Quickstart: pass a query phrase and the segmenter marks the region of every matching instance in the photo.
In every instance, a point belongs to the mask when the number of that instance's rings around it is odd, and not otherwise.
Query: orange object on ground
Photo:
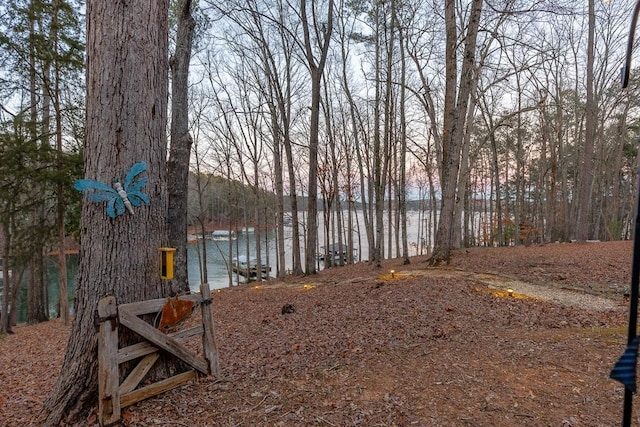
[[[170,296],[162,308],[160,321],[158,327],[159,330],[166,332],[174,328],[190,316],[195,306],[194,301],[184,300],[180,300],[178,296],[171,298]]]

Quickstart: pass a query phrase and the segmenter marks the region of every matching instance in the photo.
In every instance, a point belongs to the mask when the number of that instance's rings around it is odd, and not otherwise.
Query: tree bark
[[[455,222],[454,208],[455,210],[460,159],[470,95],[473,86],[476,44],[482,5],[482,0],[473,0],[464,45],[464,51],[458,91],[455,86],[458,82],[457,67],[457,36],[455,6],[454,2],[445,2],[446,38],[446,82],[444,111],[442,169],[441,176],[442,190],[440,215],[433,254],[430,260],[430,265],[436,265],[442,262],[449,262],[454,244],[454,227],[460,227]]]
[[[326,62],[333,24],[333,14],[334,4],[333,0],[329,0],[327,19],[321,31],[316,27],[316,33],[322,35],[322,40],[318,40],[320,51],[320,58],[316,61],[311,44],[311,40],[306,5],[307,0],[300,0],[300,13],[304,36],[305,54],[310,72],[311,84],[311,106],[309,151],[308,209],[307,226],[307,236],[305,252],[305,274],[316,274],[316,250],[318,234],[317,219],[317,202],[318,198],[317,191],[317,178],[320,104],[322,76]],[[314,16],[313,23],[317,22],[315,15],[315,1],[312,1],[312,12]]]
[[[67,266],[65,248],[66,235],[65,228],[65,207],[64,186],[61,182],[57,187],[56,192],[56,221],[58,253],[57,257],[58,273],[59,307],[59,317],[66,326],[69,322],[70,316],[70,311],[68,297],[68,287]],[[52,38],[54,45],[56,61],[54,63],[54,76],[53,104],[55,115],[55,127],[56,149],[59,168],[62,169],[63,144],[62,123],[62,111],[60,97],[60,85],[61,81],[60,70],[61,67],[57,60],[59,56],[58,47],[58,27],[59,29],[58,17],[61,6],[59,0],[55,0],[54,4],[52,30]]]
[[[0,225],[0,229],[4,243],[2,250],[3,261],[2,266],[2,282],[3,286],[2,291],[2,301],[0,309],[0,334],[12,333],[11,325],[9,321],[10,317],[10,313],[9,309],[12,296],[11,291],[13,288],[13,281],[16,277],[12,277],[9,266],[9,262],[11,255],[11,233],[8,225]]]
[[[594,98],[594,59],[595,21],[594,0],[589,0],[588,23],[587,61],[586,78],[586,91],[585,132],[584,145],[578,178],[578,201],[577,224],[576,237],[578,241],[584,242],[589,238],[590,232],[590,216],[592,173],[592,159],[595,135],[596,131],[597,107]]]
[[[381,62],[380,21],[380,10],[383,4],[376,2],[373,14],[375,29],[375,43],[374,48],[375,52],[374,91],[373,120],[373,154],[372,165],[373,179],[370,179],[369,187],[370,219],[371,223],[375,225],[375,234],[372,233],[372,239],[369,243],[370,249],[370,258],[374,268],[381,268],[382,250],[383,202],[383,197],[381,188],[383,180],[382,171],[382,160],[380,127],[381,115],[380,111],[381,97],[381,91],[380,87],[381,75],[380,69],[382,64]],[[371,210],[372,205],[376,211]]]
[[[94,315],[99,299],[114,294],[119,304],[161,297],[167,294],[159,277],[159,249],[166,236],[166,138],[168,63],[168,0],[154,1],[107,2],[88,0],[87,5],[87,132],[84,155],[86,177],[110,185],[114,179],[122,180],[135,162],[146,162],[148,168],[144,173],[149,180],[142,190],[149,198],[150,202],[114,218],[106,216],[104,204],[85,201],[82,208],[80,231],[81,240],[76,313],[60,375],[52,393],[46,401],[39,417],[39,425],[52,426],[65,422],[80,422],[97,403],[97,341],[94,323]]]
[[[168,180],[167,184],[168,200],[168,241],[170,246],[176,248],[174,259],[174,279],[172,285],[174,292],[189,292],[187,261],[187,213],[188,183],[191,148],[193,140],[189,132],[188,99],[188,81],[194,31],[196,23],[191,14],[192,4],[191,0],[181,0],[178,9],[178,23],[175,52],[170,61],[172,81],[172,112],[170,136],[171,140],[167,168]]]
[[[48,320],[45,311],[44,285],[42,279],[43,275],[44,261],[42,250],[33,252],[30,264],[27,304],[27,324],[36,324]],[[13,315],[17,310],[12,306],[11,314]],[[62,294],[60,291],[60,305],[62,306]],[[62,316],[62,310],[58,313]]]
[[[50,71],[50,61],[43,61],[42,68],[38,68],[40,60],[36,43],[32,41],[29,45],[30,53],[29,57],[30,67],[29,73],[30,93],[30,121],[28,128],[34,151],[39,153],[36,140],[46,145],[48,141],[50,119],[50,93],[47,89]],[[31,325],[47,319],[44,310],[43,289],[44,285],[42,273],[43,259],[41,245],[33,244],[30,264],[31,274],[28,287],[28,307],[27,320]],[[31,226],[35,229],[44,222],[44,205],[34,206],[31,210]],[[33,14],[29,20],[30,34],[34,41],[40,35],[36,27],[41,25],[37,18],[37,14]],[[37,195],[46,191],[41,185],[35,184],[30,190],[30,197],[35,199]],[[41,107],[42,122],[38,124],[38,98],[42,98]],[[16,311],[16,306],[12,304],[10,314],[13,318]],[[40,156],[36,154],[34,163],[40,162]],[[42,74],[41,80],[37,79],[39,70]],[[42,240],[42,236],[38,236],[38,240]],[[37,90],[40,83],[40,92]],[[35,7],[32,2],[31,7]],[[41,167],[37,163],[36,167]]]
[[[403,264],[406,265],[410,264],[407,226],[406,185],[406,165],[407,143],[407,121],[405,105],[406,101],[406,73],[407,69],[405,48],[404,43],[404,30],[400,24],[399,35],[398,33],[400,50],[401,75],[400,80],[401,84],[400,89],[400,139],[401,143],[400,154],[400,176],[399,195],[398,195],[401,230],[402,252]],[[394,19],[396,19],[395,12]]]

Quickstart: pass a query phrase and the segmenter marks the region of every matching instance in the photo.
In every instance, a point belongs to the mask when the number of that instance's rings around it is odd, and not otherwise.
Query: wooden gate
[[[107,296],[98,302],[99,331],[98,344],[99,370],[98,376],[99,388],[99,421],[101,425],[108,425],[120,421],[122,408],[169,390],[197,377],[198,373],[205,375],[218,373],[218,355],[214,337],[214,323],[209,284],[201,284],[200,294],[180,296],[180,300],[190,300],[201,307],[202,325],[166,335],[137,316],[160,312],[167,299],[160,299],[117,305],[114,296]],[[137,388],[140,383],[159,357],[161,351],[167,352],[189,365],[192,369],[152,384]],[[118,345],[118,326],[123,326],[142,336],[145,341],[122,348]],[[203,356],[199,356],[189,350],[183,345],[184,341],[198,335],[202,336]],[[119,365],[136,359],[140,359],[137,365],[122,382],[120,382]]]

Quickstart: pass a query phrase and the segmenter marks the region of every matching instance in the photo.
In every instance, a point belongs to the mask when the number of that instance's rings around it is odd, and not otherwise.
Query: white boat
[[[232,240],[236,239],[236,235],[234,231],[230,230],[214,230],[211,234],[211,238],[214,240]]]

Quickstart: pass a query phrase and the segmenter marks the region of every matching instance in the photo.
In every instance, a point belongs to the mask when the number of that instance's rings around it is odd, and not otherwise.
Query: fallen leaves
[[[123,410],[123,424],[133,426],[179,425],[228,426],[386,425],[417,426],[610,425],[618,425],[623,391],[606,377],[624,344],[626,310],[599,312],[501,294],[468,278],[430,274],[416,259],[411,266],[401,266],[401,260],[386,262],[384,271],[395,270],[393,279],[365,264],[321,272],[313,283],[288,277],[286,281],[213,292],[213,298],[222,371],[221,377],[202,377],[197,381]],[[630,242],[519,248],[474,249],[454,257],[452,266],[470,272],[492,271],[533,283],[545,280],[546,285],[578,288],[585,283],[615,299],[609,282],[626,283],[630,269],[618,260],[630,258]],[[0,337],[0,425],[27,426],[52,387],[63,358],[68,329],[55,320],[36,326],[17,326],[15,335]],[[95,423],[95,416],[87,414],[86,426]],[[287,304],[296,309],[282,314]]]

